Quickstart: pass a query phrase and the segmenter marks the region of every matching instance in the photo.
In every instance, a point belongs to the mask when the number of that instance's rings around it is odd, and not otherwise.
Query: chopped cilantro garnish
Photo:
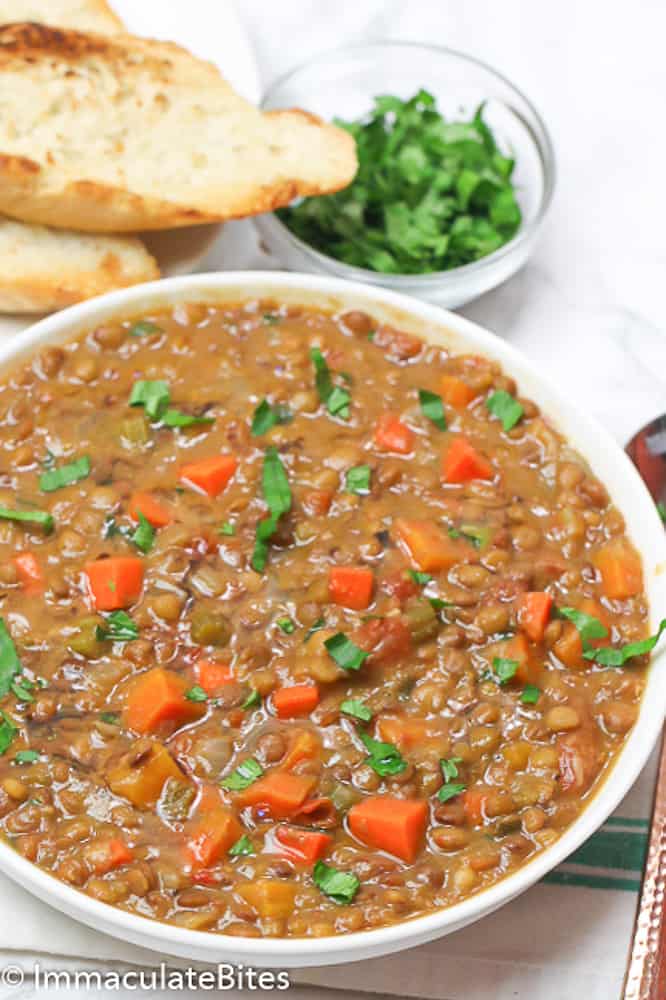
[[[355,643],[342,633],[337,633],[325,641],[324,645],[332,659],[341,667],[346,670],[359,670],[368,655],[368,653],[356,646]]]
[[[160,420],[170,401],[170,392],[168,384],[161,380],[139,380],[133,384],[129,402],[130,406],[142,406],[147,416],[154,421]]]
[[[279,210],[278,215],[297,236],[320,251],[351,265],[386,273],[419,274],[446,270],[473,262],[499,249],[515,235],[521,223],[521,212],[511,182],[514,160],[501,152],[490,128],[483,119],[483,104],[466,120],[447,121],[438,110],[434,96],[422,89],[407,101],[393,95],[376,96],[372,111],[358,120],[336,123],[348,131],[356,142],[359,168],[353,183],[336,194],[305,199],[296,205]]]
[[[490,542],[490,528],[487,526],[482,526],[470,524],[463,524],[460,529],[460,535],[469,541],[478,549],[484,548]]]
[[[361,495],[367,494],[370,490],[371,468],[367,465],[361,465],[349,469],[346,474],[345,479],[346,492]]]
[[[398,748],[393,744],[376,740],[363,732],[359,732],[359,737],[369,752],[365,762],[380,776],[394,775],[404,771],[407,765]]]
[[[266,452],[263,465],[262,480],[262,486],[265,500],[270,512],[270,516],[257,523],[255,546],[251,562],[252,568],[257,572],[263,572],[268,558],[268,544],[277,528],[280,517],[289,512],[291,508],[292,500],[291,491],[285,470],[276,448],[271,446]]]
[[[21,666],[17,652],[13,641],[4,621],[0,618],[0,698],[4,697],[10,690],[14,677],[21,672]]]
[[[20,702],[31,703],[35,700],[31,690],[35,686],[25,678],[23,678],[17,681],[13,681],[11,685],[11,691]]]
[[[293,418],[289,410],[285,407],[280,405],[273,406],[264,398],[254,411],[251,427],[251,434],[254,436],[260,436],[266,433],[277,425],[289,423]]]
[[[7,716],[5,712],[0,711],[0,755],[5,753],[13,741],[18,731],[11,719]]]
[[[324,618],[320,616],[313,624],[307,632],[304,638],[304,643],[307,643],[313,634],[325,627],[326,623]]]
[[[440,759],[440,765],[444,780],[448,784],[452,779],[457,778],[459,774],[457,765],[463,762],[461,757],[452,757]]]
[[[46,534],[52,533],[54,526],[54,519],[50,513],[41,511],[21,511],[0,507],[0,519],[18,522],[31,523],[43,528]]]
[[[119,717],[116,713],[112,712],[101,712],[100,715],[100,721],[110,725],[118,725],[120,721]]]
[[[422,412],[426,418],[430,420],[437,428],[443,431],[447,430],[447,423],[442,398],[438,395],[425,389],[419,389],[419,400]]]
[[[413,581],[418,585],[423,586],[431,582],[433,578],[430,574],[423,572],[412,570],[410,568],[409,573]]]
[[[206,702],[208,700],[208,696],[205,690],[200,685],[195,685],[185,692],[185,698],[191,702],[200,703]]]
[[[535,704],[537,703],[541,693],[540,689],[536,686],[531,684],[526,684],[521,694],[520,701],[524,704]]]
[[[341,905],[351,904],[360,887],[360,881],[354,873],[340,871],[318,859],[313,869],[313,880],[316,886],[326,895],[335,902]]]
[[[137,625],[125,611],[119,610],[110,613],[106,619],[104,626],[97,626],[95,633],[97,641],[129,642],[137,639],[139,635],[139,630]]]
[[[267,325],[275,325],[279,324],[282,318],[281,316],[276,314],[271,313],[267,313],[263,315],[263,322]]]
[[[256,689],[252,689],[250,693],[240,707],[244,710],[248,710],[248,709],[260,706],[262,701],[260,694]]]
[[[131,336],[141,336],[153,333],[162,332],[162,328],[151,321],[143,320],[133,324],[129,331]]]
[[[285,616],[276,620],[276,625],[280,628],[282,632],[288,635],[292,634],[295,630],[296,626],[294,622],[291,618]]]
[[[438,598],[428,598],[429,601],[432,607],[435,611],[439,611],[445,608],[453,606],[451,602]]]
[[[557,617],[566,619],[570,621],[575,625],[584,644],[592,640],[608,637],[608,630],[604,624],[596,618],[574,608],[568,607],[562,607],[556,609],[555,613]]]
[[[60,467],[51,469],[41,474],[39,478],[39,487],[42,492],[52,492],[86,478],[90,474],[91,466],[90,458],[85,455],[73,462]]]
[[[167,409],[164,413],[161,419],[163,424],[168,427],[175,428],[186,428],[201,425],[209,425],[215,423],[215,418],[202,415],[192,415],[184,413],[176,409]]]
[[[650,653],[654,649],[666,627],[666,619],[662,619],[655,634],[645,639],[629,643],[620,648],[608,647],[586,649],[583,654],[585,659],[594,661],[604,666],[618,667],[623,665],[630,659]]]
[[[330,414],[349,420],[351,396],[347,390],[334,385],[328,365],[319,347],[314,346],[309,353],[315,367],[315,382],[318,394],[321,400],[326,406]]]
[[[244,833],[229,849],[228,853],[231,857],[255,855],[255,853],[251,839]]]
[[[40,756],[39,752],[35,750],[23,750],[17,752],[14,758],[14,762],[19,765],[34,763],[39,760]]]
[[[231,536],[235,535],[236,530],[234,524],[227,521],[223,522],[218,531],[219,534],[225,536]]]
[[[447,783],[442,786],[437,793],[437,797],[440,802],[444,803],[466,791],[466,785],[462,783]]]
[[[522,405],[509,393],[504,390],[496,390],[486,399],[486,406],[489,412],[500,420],[505,431],[510,431],[520,420],[524,413]]]
[[[138,518],[139,522],[137,527],[131,536],[131,540],[142,552],[147,553],[152,549],[155,537],[155,530],[145,516],[140,512],[138,512]]]
[[[344,714],[360,720],[364,722],[369,722],[372,718],[372,712],[367,706],[360,701],[355,699],[347,699],[340,703],[340,711]]]
[[[514,677],[518,669],[519,665],[518,661],[503,657],[493,657],[492,664],[493,671],[500,685],[505,685]]]
[[[263,775],[263,770],[260,764],[253,758],[248,758],[237,766],[233,772],[225,779],[221,782],[221,786],[226,789],[233,791],[241,791],[247,788]]]

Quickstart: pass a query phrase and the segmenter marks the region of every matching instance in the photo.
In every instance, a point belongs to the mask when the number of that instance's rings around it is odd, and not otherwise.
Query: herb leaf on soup
[[[83,456],[73,462],[57,468],[50,469],[42,473],[39,478],[39,487],[42,492],[52,492],[77,482],[88,477],[91,469],[91,462],[89,456]]]
[[[354,873],[340,871],[318,859],[313,869],[313,880],[315,884],[321,891],[335,902],[341,905],[351,904],[360,886],[360,881]]]
[[[260,764],[253,758],[248,758],[239,764],[230,775],[221,782],[221,786],[226,789],[233,791],[241,791],[247,788],[262,776],[264,772]]]
[[[345,487],[347,492],[360,495],[364,495],[370,492],[371,468],[367,465],[361,465],[349,469],[346,473],[345,480]]]
[[[324,645],[332,659],[342,668],[346,670],[359,670],[363,663],[367,658],[369,654],[360,648],[350,639],[342,633],[337,633],[325,641]]]
[[[54,526],[54,519],[50,513],[42,511],[21,511],[3,507],[0,507],[0,519],[22,523],[33,524],[42,528],[46,534],[52,533]]]
[[[160,420],[170,401],[170,392],[168,384],[161,380],[138,380],[133,384],[129,401],[130,406],[141,406],[149,418],[154,421]]]
[[[0,618],[0,698],[5,696],[10,690],[14,677],[21,672],[21,664],[13,641],[4,621]]]
[[[425,417],[431,421],[437,428],[443,431],[447,430],[447,423],[442,398],[438,395],[425,389],[419,389],[419,399],[421,410]]]
[[[359,737],[369,752],[365,762],[380,776],[394,775],[402,772],[407,767],[407,763],[402,756],[397,746],[393,744],[376,740],[364,732],[359,732]]]
[[[504,390],[496,390],[486,399],[486,407],[490,413],[501,421],[504,431],[510,431],[520,421],[524,414],[523,406],[509,393]]]
[[[292,498],[288,479],[283,464],[275,447],[270,447],[265,454],[262,475],[262,485],[264,498],[270,512],[269,517],[263,519],[257,524],[255,546],[251,562],[252,568],[257,572],[263,572],[268,558],[269,542],[276,530],[280,518],[291,510]]]

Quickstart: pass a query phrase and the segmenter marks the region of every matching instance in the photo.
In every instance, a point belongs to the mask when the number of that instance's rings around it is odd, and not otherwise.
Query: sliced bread
[[[123,23],[104,0],[0,0],[0,24],[23,22],[45,23],[53,26],[108,34],[123,30]]]
[[[33,24],[11,24],[0,27],[0,90],[3,94],[3,113],[0,119],[0,211],[15,218],[78,230],[110,232],[165,228],[245,216],[270,210],[299,196],[333,192],[351,182],[356,169],[355,144],[349,134],[297,109],[263,114],[236,94],[215,68],[176,45],[121,34],[107,37]]]
[[[51,229],[0,218],[0,311],[22,313],[51,311],[114,289],[158,278],[159,272],[156,262],[139,239],[127,236],[92,235]]]

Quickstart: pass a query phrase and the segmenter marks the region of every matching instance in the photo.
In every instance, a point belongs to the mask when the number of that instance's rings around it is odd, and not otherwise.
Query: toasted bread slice
[[[47,24],[57,27],[110,34],[124,29],[123,23],[104,0],[0,0],[0,24],[23,22],[31,22]]]
[[[51,229],[0,218],[0,311],[22,313],[51,311],[114,289],[158,278],[159,272],[156,262],[139,239],[126,236],[93,235]]]
[[[349,134],[304,112],[291,110],[263,114],[235,93],[212,64],[201,61],[178,46],[122,34],[107,36],[60,30],[37,24],[13,24],[0,27],[0,90],[3,94],[3,113],[0,117],[0,211],[19,219],[87,231],[125,231],[166,228],[247,216],[276,208],[299,196],[332,192],[350,183],[356,169],[355,143]]]

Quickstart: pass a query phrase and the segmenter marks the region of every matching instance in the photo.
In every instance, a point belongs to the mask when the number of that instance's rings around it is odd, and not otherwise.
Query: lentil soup
[[[336,314],[267,301],[225,306],[194,305],[105,325],[62,347],[49,347],[0,385],[0,444],[4,455],[0,492],[0,829],[15,851],[95,899],[182,927],[253,937],[324,936],[384,926],[450,905],[497,881],[549,846],[575,820],[613,760],[637,717],[650,647],[641,563],[602,484],[497,364],[476,356],[455,356],[358,311]]]

